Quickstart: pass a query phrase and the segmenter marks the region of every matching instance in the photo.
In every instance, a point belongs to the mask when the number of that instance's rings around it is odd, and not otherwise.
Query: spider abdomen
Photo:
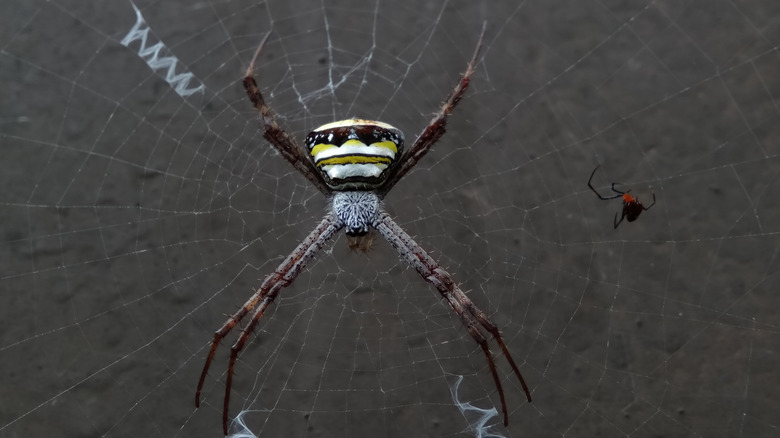
[[[332,207],[335,214],[344,225],[347,235],[352,236],[363,236],[367,234],[369,230],[369,226],[373,224],[377,216],[380,209],[379,202],[379,198],[375,193],[366,191],[339,191],[334,194],[332,201]]]
[[[328,186],[335,190],[370,190],[380,185],[385,179],[387,169],[392,166],[402,150],[404,138],[401,131],[388,124],[382,122],[358,119],[348,119],[319,126],[307,136],[305,143],[312,160]]]

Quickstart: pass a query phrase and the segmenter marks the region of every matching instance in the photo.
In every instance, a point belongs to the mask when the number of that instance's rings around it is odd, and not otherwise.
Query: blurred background
[[[447,270],[498,325],[533,394],[530,405],[503,357],[496,357],[509,408],[509,428],[501,425],[500,401],[481,350],[440,296],[379,237],[368,254],[350,251],[340,235],[271,306],[237,362],[230,409],[257,436],[477,436],[752,437],[777,435],[780,406],[780,329],[776,314],[780,276],[780,3],[774,0],[626,1],[288,1],[11,1],[0,6],[0,379],[0,436],[219,437],[227,362],[235,333],[223,342],[209,372],[200,409],[194,407],[194,393],[213,333],[316,225],[328,207],[328,201],[267,144],[240,81],[262,37],[272,32],[257,64],[257,81],[280,122],[298,141],[320,124],[355,116],[385,121],[403,130],[410,145],[463,73],[486,21],[485,43],[468,92],[450,119],[446,135],[385,199],[387,211]],[[651,207],[635,221],[612,228],[623,202],[599,200],[586,183],[597,165],[592,185],[606,196],[613,181]]]

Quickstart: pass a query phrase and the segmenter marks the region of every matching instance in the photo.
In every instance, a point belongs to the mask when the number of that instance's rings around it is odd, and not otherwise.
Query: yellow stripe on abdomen
[[[348,164],[384,164],[388,165],[391,163],[392,159],[388,157],[356,155],[349,155],[345,156],[338,156],[322,160],[316,163],[320,167],[327,165]]]
[[[335,148],[339,147],[337,145],[320,143],[316,145],[311,149],[310,153],[312,157],[315,157],[322,152],[326,150]]]

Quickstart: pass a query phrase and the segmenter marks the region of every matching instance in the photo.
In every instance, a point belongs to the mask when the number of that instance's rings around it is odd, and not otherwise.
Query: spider
[[[593,171],[589,179],[588,184],[589,188],[602,200],[610,200],[622,197],[623,204],[621,216],[620,220],[617,219],[617,213],[615,213],[614,221],[614,229],[617,229],[618,225],[622,222],[624,218],[629,222],[635,221],[643,211],[649,210],[654,205],[656,201],[655,193],[653,193],[653,202],[649,205],[645,207],[638,199],[629,194],[630,190],[624,192],[615,188],[615,185],[620,183],[612,182],[611,189],[617,194],[610,197],[605,197],[598,193],[592,185],[591,182],[593,177],[600,166],[599,164]]]
[[[265,139],[310,182],[329,198],[332,205],[320,223],[264,281],[249,299],[216,331],[197,386],[195,402],[197,408],[206,376],[219,344],[238,323],[250,313],[249,322],[242,330],[230,353],[223,404],[223,432],[227,434],[229,403],[235,363],[249,336],[266,310],[282,289],[290,285],[305,266],[337,231],[344,229],[349,238],[359,240],[355,247],[363,247],[359,241],[373,239],[370,230],[376,230],[426,281],[433,284],[461,320],[484,353],[501,401],[504,425],[508,426],[508,415],[503,389],[487,340],[488,335],[494,338],[522,386],[529,403],[531,399],[530,392],[497,327],[466,295],[455,282],[450,274],[440,267],[383,209],[381,201],[400,179],[410,171],[444,133],[448,116],[462,98],[468,86],[481,48],[486,26],[484,24],[476,49],[464,73],[442,106],[408,151],[403,151],[404,136],[400,130],[384,122],[353,118],[319,126],[306,136],[304,151],[277,123],[274,114],[266,103],[254,77],[255,63],[270,33],[265,36],[256,51],[243,81],[246,93],[260,115]]]

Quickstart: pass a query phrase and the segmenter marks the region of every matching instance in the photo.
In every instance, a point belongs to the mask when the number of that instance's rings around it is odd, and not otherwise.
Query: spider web
[[[318,222],[328,202],[263,141],[257,118],[239,82],[261,38],[273,30],[257,68],[258,82],[283,125],[299,140],[319,124],[354,116],[381,120],[403,129],[409,142],[421,131],[464,70],[484,21],[488,24],[483,54],[465,98],[450,119],[446,136],[386,198],[386,208],[496,322],[533,392],[530,405],[502,356],[496,358],[509,406],[509,428],[493,410],[501,406],[481,350],[438,294],[378,238],[368,254],[350,251],[341,235],[282,293],[237,361],[230,414],[257,436],[773,436],[778,435],[780,335],[776,314],[780,267],[780,80],[780,5],[776,0],[432,2],[289,1],[101,2],[22,0],[3,3],[0,21],[0,158],[2,239],[0,243],[0,436],[219,436],[230,337],[221,345],[207,380],[201,409],[194,409],[194,390],[213,333]],[[605,194],[616,181],[647,205],[655,193],[658,203],[634,222],[611,227],[621,200],[599,201],[586,185],[589,173],[600,164],[593,184]]]

